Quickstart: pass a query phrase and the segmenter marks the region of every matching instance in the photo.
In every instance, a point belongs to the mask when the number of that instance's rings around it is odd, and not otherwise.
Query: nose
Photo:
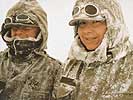
[[[89,23],[87,23],[83,30],[84,33],[89,33],[93,32],[93,28],[91,24]]]

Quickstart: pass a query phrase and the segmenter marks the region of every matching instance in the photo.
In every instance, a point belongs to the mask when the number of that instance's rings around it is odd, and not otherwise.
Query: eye
[[[14,32],[18,30],[18,28],[17,27],[13,27],[12,29]]]
[[[79,25],[82,25],[87,23],[84,21],[79,21]]]
[[[31,30],[31,28],[27,27],[28,28],[23,28],[26,30]]]
[[[79,27],[83,27],[86,26],[87,22],[85,21],[79,21]]]
[[[101,21],[95,21],[97,20],[91,22],[94,24],[97,23],[101,23]]]
[[[101,25],[105,22],[103,21],[92,21],[92,23],[91,21],[92,25],[97,26]]]

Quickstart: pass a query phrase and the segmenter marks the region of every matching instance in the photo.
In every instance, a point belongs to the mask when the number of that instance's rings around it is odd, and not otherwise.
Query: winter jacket
[[[28,15],[28,19],[27,16],[25,20],[23,16],[20,20],[20,22],[22,18],[24,21],[30,20],[31,21],[36,22],[36,24],[40,29],[41,38],[40,42],[41,41],[40,45],[31,52],[26,56],[16,56],[14,52],[20,48],[17,48],[9,42],[10,43],[6,42],[8,47],[7,49],[1,52],[0,53],[0,100],[54,100],[56,97],[56,88],[58,87],[62,69],[62,66],[59,60],[54,59],[47,54],[45,50],[47,47],[47,40],[48,36],[47,25],[47,16],[43,9],[40,7],[36,0],[21,0],[18,2],[11,8],[9,10],[7,13],[6,18],[10,18],[12,19],[19,15],[23,14]],[[7,28],[3,26],[7,23],[5,22],[3,23],[1,34],[3,39],[7,32],[10,37],[10,28]],[[29,23],[23,24],[23,20],[22,19],[22,23],[15,22],[18,24],[16,25],[19,25],[24,26]],[[14,47],[13,52],[11,54],[12,50],[10,46]],[[8,25],[13,25],[11,21],[11,24],[9,23]],[[20,44],[19,47],[23,49]]]
[[[107,30],[105,34],[101,44],[100,43],[99,47],[92,51],[87,51],[81,42],[81,41],[77,33],[77,26],[75,26],[75,36],[67,59],[65,65],[65,73],[61,80],[61,84],[60,89],[63,92],[59,92],[60,100],[133,100],[133,51],[131,43],[130,43],[128,34],[124,21],[121,9],[118,2],[115,0],[77,0],[74,7],[81,5],[93,4],[97,6],[100,10],[99,14],[102,14],[105,18],[107,25]],[[74,15],[73,20],[77,20],[79,18],[75,16]],[[78,15],[81,17],[84,16],[82,12],[82,16]]]

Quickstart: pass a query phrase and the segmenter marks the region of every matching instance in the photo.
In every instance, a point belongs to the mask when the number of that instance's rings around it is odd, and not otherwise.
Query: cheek
[[[78,32],[77,32],[80,38],[84,37],[83,36],[83,33],[81,29],[78,29]]]
[[[101,27],[103,28],[100,28],[96,30],[97,34],[99,34],[99,37],[102,38],[103,38],[105,33],[106,33],[107,29],[106,27]]]
[[[36,37],[36,33],[37,34],[35,31],[31,30],[32,31],[27,31],[26,34],[30,37]]]
[[[107,27],[103,27],[102,33],[105,34],[107,30]]]
[[[84,41],[84,38],[83,34],[79,32],[78,34],[82,42]]]
[[[12,29],[11,32],[11,36],[15,36],[15,33]]]

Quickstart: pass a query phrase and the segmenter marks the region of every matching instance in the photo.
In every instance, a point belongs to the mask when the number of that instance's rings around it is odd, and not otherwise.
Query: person
[[[61,80],[61,85],[59,95],[66,100],[133,100],[133,51],[132,46],[129,40],[127,29],[125,24],[120,6],[118,1],[114,0],[77,0],[74,6],[72,13],[73,19],[69,23],[70,26],[74,26],[74,40],[70,49],[68,57],[65,63],[65,69],[64,67],[65,73]]]
[[[47,47],[48,32],[47,23],[47,15],[45,11],[44,11],[36,0],[19,0],[12,8],[11,7],[7,13],[6,17],[1,29],[1,35],[6,44],[7,44],[8,48],[0,53],[0,100],[54,100],[56,97],[56,87],[57,89],[59,83],[62,66],[61,62],[49,56],[46,51]]]

